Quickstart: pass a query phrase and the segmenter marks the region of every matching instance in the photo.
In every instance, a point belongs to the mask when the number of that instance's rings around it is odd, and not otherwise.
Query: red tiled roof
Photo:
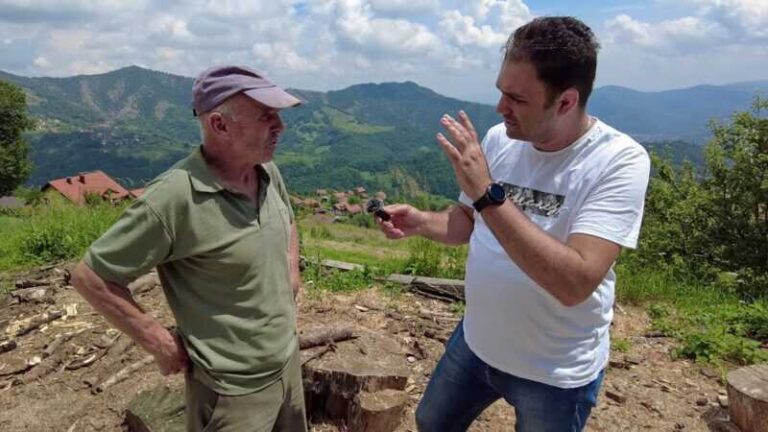
[[[100,196],[106,199],[123,199],[131,194],[113,179],[101,171],[93,171],[95,172],[84,173],[74,176],[49,181],[42,189],[53,188],[71,201],[78,204],[84,203],[85,199],[85,194],[92,193]]]
[[[144,193],[145,189],[146,188],[138,188],[130,191],[130,195],[131,195],[135,198],[139,198]]]

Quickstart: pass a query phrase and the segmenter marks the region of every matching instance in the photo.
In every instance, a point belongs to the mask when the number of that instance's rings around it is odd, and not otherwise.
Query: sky
[[[215,64],[244,64],[258,69],[282,86],[319,91],[333,90],[364,82],[413,81],[450,97],[493,104],[499,96],[494,84],[502,56],[501,49],[513,29],[538,16],[570,14],[591,26],[601,44],[596,86],[617,85],[648,91],[768,79],[768,0],[528,0],[31,0],[0,0],[0,70],[24,76],[65,76],[104,73],[130,64],[190,77]]]

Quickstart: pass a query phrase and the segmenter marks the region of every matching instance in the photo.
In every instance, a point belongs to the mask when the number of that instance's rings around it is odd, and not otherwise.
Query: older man
[[[300,285],[297,233],[287,192],[277,167],[271,161],[284,126],[278,112],[301,102],[270,82],[261,74],[245,67],[225,66],[206,70],[193,84],[193,107],[201,127],[203,144],[190,155],[154,180],[142,195],[100,239],[93,243],[73,274],[73,285],[97,311],[154,357],[163,375],[186,371],[187,421],[189,431],[300,431],[307,430],[299,361],[294,297]],[[179,329],[173,333],[139,307],[130,296],[125,285],[156,266],[169,304]]]

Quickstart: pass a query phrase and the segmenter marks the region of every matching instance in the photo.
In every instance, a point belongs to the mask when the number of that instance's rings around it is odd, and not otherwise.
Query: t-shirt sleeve
[[[124,286],[146,273],[169,256],[171,251],[172,238],[156,212],[144,200],[138,200],[131,205],[121,216],[114,225],[90,246],[83,259],[88,266],[103,279]]]
[[[290,202],[290,198],[288,192],[281,174],[276,164],[270,164],[271,169],[270,171],[270,175],[279,194],[282,200],[285,204],[288,210],[291,223],[295,222],[294,221],[294,213]]]
[[[632,148],[618,154],[590,192],[576,215],[569,234],[581,233],[603,238],[628,248],[635,248],[638,240],[643,214],[645,197],[650,171],[650,160],[646,152],[641,148]]]

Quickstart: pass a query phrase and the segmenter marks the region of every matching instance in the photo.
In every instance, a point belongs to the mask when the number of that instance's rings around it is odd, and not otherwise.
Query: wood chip
[[[95,387],[92,391],[95,393],[103,392],[112,386],[128,378],[132,373],[153,362],[154,358],[150,355],[145,357],[138,361],[127,366],[108,378],[103,382]]]
[[[12,337],[21,336],[34,330],[48,323],[60,318],[64,315],[62,311],[52,311],[30,317],[10,324],[6,329],[6,334]]]

